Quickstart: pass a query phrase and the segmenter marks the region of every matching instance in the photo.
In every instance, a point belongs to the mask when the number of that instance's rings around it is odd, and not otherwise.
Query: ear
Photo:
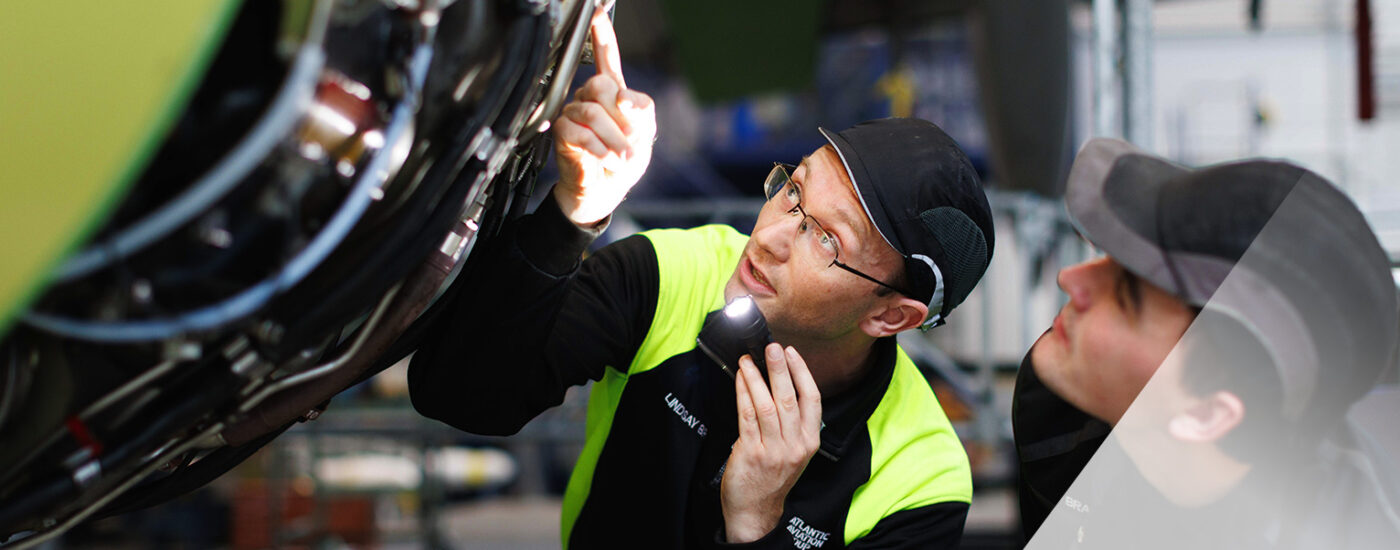
[[[1216,442],[1240,424],[1244,417],[1245,407],[1237,395],[1227,391],[1218,391],[1177,413],[1168,423],[1168,431],[1174,437],[1182,441],[1202,443]]]
[[[861,323],[861,328],[865,333],[874,338],[889,336],[920,325],[925,318],[928,310],[926,305],[918,301],[899,294],[892,294],[876,301],[875,306],[871,312],[864,317]]]

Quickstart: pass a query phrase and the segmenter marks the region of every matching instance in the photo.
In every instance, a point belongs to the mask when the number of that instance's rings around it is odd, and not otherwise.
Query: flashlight
[[[766,321],[750,296],[745,295],[734,298],[723,309],[722,313],[709,318],[697,338],[697,346],[731,377],[735,376],[739,358],[748,353],[766,379],[766,364],[764,360],[764,347],[772,340]]]
[[[724,314],[732,329],[757,366],[762,370],[766,368],[764,348],[771,340],[771,336],[764,318],[749,295],[736,297],[724,309]]]

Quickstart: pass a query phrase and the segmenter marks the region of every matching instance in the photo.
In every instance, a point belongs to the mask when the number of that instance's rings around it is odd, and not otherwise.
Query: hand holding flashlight
[[[759,369],[747,354],[739,361],[740,371],[735,381],[739,436],[732,448],[721,483],[721,502],[727,540],[732,544],[756,541],[774,529],[781,518],[786,497],[819,447],[822,416],[820,393],[805,362],[795,349],[774,343],[765,347],[768,381],[764,382]]]

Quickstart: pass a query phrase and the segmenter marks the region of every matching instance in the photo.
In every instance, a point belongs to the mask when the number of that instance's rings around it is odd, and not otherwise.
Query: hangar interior
[[[1286,158],[1333,181],[1359,206],[1400,277],[1400,20],[1398,0],[1136,0],[742,1],[617,0],[615,7],[584,0],[207,0],[183,14],[160,2],[118,16],[95,4],[76,7],[86,15],[26,6],[0,26],[7,64],[0,97],[6,164],[16,168],[0,187],[0,234],[7,235],[0,326],[6,357],[0,407],[0,479],[0,548],[558,548],[561,496],[584,443],[588,387],[579,387],[512,437],[472,435],[418,415],[409,400],[407,372],[417,325],[472,257],[474,243],[543,200],[558,173],[542,135],[573,87],[594,74],[585,15],[611,7],[628,86],[655,98],[658,134],[650,166],[594,248],[645,229],[724,223],[748,232],[765,200],[760,185],[775,161],[795,163],[825,142],[818,131],[891,115],[932,120],[958,141],[982,178],[997,229],[997,246],[983,280],[942,328],[901,333],[898,340],[930,380],[970,459],[974,493],[961,548],[1022,548],[1010,403],[1021,360],[1067,302],[1056,273],[1100,253],[1077,235],[1062,198],[1074,153],[1092,136],[1118,137],[1185,166],[1201,166],[1247,157]],[[1400,369],[1393,365],[1363,406],[1400,412]],[[43,471],[79,454],[50,499]],[[174,208],[227,183],[195,216]],[[214,359],[231,365],[238,378],[199,375]],[[1381,443],[1400,457],[1400,433],[1380,427]],[[55,16],[87,34],[50,37]],[[355,367],[313,391],[309,386],[348,363]],[[157,92],[141,87],[152,73],[167,80]],[[259,425],[248,417],[275,405]]]

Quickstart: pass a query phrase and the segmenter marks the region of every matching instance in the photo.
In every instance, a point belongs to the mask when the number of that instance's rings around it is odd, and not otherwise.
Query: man
[[[1021,501],[1023,524],[1032,548],[1391,548],[1400,529],[1394,464],[1347,424],[1346,413],[1395,362],[1398,303],[1386,256],[1362,216],[1343,193],[1317,175],[1285,162],[1255,160],[1189,170],[1146,154],[1121,141],[1100,139],[1089,142],[1074,161],[1065,200],[1070,217],[1082,236],[1109,255],[1061,270],[1058,283],[1070,298],[1050,328],[1031,349],[1018,377],[1012,423],[1022,468]]]
[[[966,157],[943,132],[924,120],[886,119],[823,135],[830,141],[793,168],[775,167],[764,186],[769,197],[749,238],[726,226],[648,232],[608,246],[580,264],[578,258],[646,167],[655,130],[650,98],[625,88],[610,27],[605,18],[593,22],[599,73],[584,85],[553,126],[562,178],[536,212],[511,225],[472,261],[476,269],[462,282],[466,301],[416,355],[409,371],[413,402],[420,412],[468,431],[511,434],[542,410],[560,403],[567,388],[592,380],[586,442],[566,492],[561,528],[565,547],[667,548],[736,545],[781,548],[951,547],[959,540],[971,493],[968,460],[927,382],[891,337],[905,329],[939,324],[980,279],[992,254],[993,234],[986,198]],[[766,378],[746,355],[733,380],[696,346],[697,334],[725,303],[741,295],[751,295],[777,342],[766,347]]]

